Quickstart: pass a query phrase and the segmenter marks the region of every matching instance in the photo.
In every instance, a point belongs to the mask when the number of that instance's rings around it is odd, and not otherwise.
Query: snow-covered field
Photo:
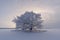
[[[60,40],[60,29],[47,29],[47,31],[45,32],[25,32],[17,31],[14,29],[0,29],[0,40]]]

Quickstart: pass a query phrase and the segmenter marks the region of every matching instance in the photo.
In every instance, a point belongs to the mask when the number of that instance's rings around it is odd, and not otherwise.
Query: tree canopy
[[[16,23],[16,27],[17,29],[21,28],[23,30],[27,30],[27,29],[31,31],[35,28],[40,29],[42,28],[42,24],[41,26],[42,21],[41,18],[42,20],[41,15],[41,14],[34,13],[33,11],[31,12],[26,11],[28,12],[26,12],[20,16],[16,16],[18,17],[16,18],[12,21]]]

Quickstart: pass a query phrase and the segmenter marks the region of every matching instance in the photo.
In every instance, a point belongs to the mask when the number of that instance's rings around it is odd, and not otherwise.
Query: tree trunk
[[[32,32],[32,26],[30,29],[30,32]]]

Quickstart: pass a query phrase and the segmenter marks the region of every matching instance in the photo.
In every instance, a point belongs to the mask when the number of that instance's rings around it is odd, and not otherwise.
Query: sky
[[[40,13],[43,20],[44,20],[43,25],[43,27],[48,28],[60,28],[59,25],[60,27],[60,17],[59,19],[60,15],[60,0],[0,0],[0,28],[15,28],[15,23],[11,21],[17,16],[18,16],[22,15],[25,11],[32,11],[38,13]]]

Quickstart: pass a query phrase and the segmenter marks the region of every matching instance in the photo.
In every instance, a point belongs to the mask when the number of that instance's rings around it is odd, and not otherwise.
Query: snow
[[[0,29],[0,40],[60,40],[60,29],[45,29],[48,31],[44,32],[27,32],[17,31],[14,29]]]

